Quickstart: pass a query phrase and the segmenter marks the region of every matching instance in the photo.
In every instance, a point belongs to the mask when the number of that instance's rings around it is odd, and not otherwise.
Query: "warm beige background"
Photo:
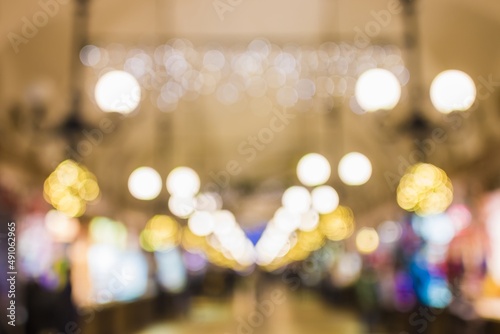
[[[90,8],[90,42],[99,45],[117,41],[129,46],[143,43],[158,44],[174,37],[190,38],[196,45],[212,42],[229,45],[262,36],[279,45],[292,42],[314,46],[328,40],[353,42],[356,27],[363,27],[374,18],[369,13],[387,8],[389,0],[242,0],[221,22],[210,0],[94,0]],[[61,5],[58,12],[16,55],[7,38],[9,32],[20,33],[24,16],[31,18],[40,8],[39,2],[31,0],[12,1],[0,0],[0,180],[21,192],[29,195],[63,156],[64,142],[53,130],[69,112],[69,78],[73,3]],[[182,164],[194,167],[206,183],[210,171],[220,171],[230,159],[242,160],[237,151],[238,144],[268,124],[270,116],[253,114],[243,103],[228,108],[213,101],[182,102],[177,111],[164,115],[146,101],[137,115],[120,123],[119,128],[104,140],[84,162],[98,175],[104,196],[102,203],[94,208],[95,212],[112,214],[122,210],[125,204],[132,209],[159,209],[161,203],[139,203],[131,198],[126,187],[128,175],[135,168],[144,164],[156,166],[164,178],[174,166]],[[386,172],[397,173],[399,156],[407,158],[412,148],[408,135],[394,136],[393,126],[404,121],[411,112],[404,100],[389,116],[389,129],[380,128],[384,115],[354,115],[345,104],[333,113],[320,113],[322,106],[301,115],[284,131],[250,164],[242,164],[243,172],[231,181],[235,189],[251,188],[248,194],[236,190],[232,205],[247,222],[262,219],[276,209],[279,192],[269,194],[265,203],[252,197],[262,184],[278,189],[296,182],[294,170],[298,157],[309,151],[319,151],[329,157],[334,169],[341,156],[351,150],[363,152],[372,160],[374,167],[372,180],[362,187],[352,188],[342,186],[335,172],[330,183],[339,189],[342,203],[352,206],[359,215],[381,203],[394,202],[395,195],[383,177]],[[421,28],[421,54],[423,83],[426,93],[434,76],[444,69],[454,68],[464,70],[478,83],[481,77],[500,81],[500,2],[488,0],[421,0],[418,5]],[[477,112],[465,121],[465,125],[456,130],[445,128],[441,117],[431,106],[427,95],[424,104],[427,117],[447,131],[448,139],[428,159],[451,173],[459,169],[471,175],[488,176],[488,166],[498,166],[499,112],[500,85],[487,99],[481,101]],[[397,44],[402,48],[403,23],[401,17],[394,17],[373,42]],[[47,107],[47,115],[40,122],[34,121],[30,107],[34,91],[38,93]],[[91,124],[102,117],[88,95],[83,111]],[[19,105],[24,127],[17,131],[10,125],[13,105]],[[92,79],[85,79],[86,91],[92,92]],[[257,214],[251,215],[260,204],[263,209]],[[38,130],[32,122],[40,123]]]

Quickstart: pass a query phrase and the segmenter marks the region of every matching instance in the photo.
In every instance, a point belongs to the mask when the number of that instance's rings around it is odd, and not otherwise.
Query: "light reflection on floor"
[[[208,299],[198,299],[193,302],[190,314],[187,319],[154,324],[136,334],[188,334],[192,333],[215,334],[322,334],[329,333],[356,334],[365,332],[357,314],[345,310],[333,309],[322,302],[312,294],[303,292],[293,293],[282,287],[275,287],[269,289],[260,296],[260,305],[255,302],[255,293],[251,291],[237,291],[230,302],[219,302]],[[283,303],[271,305],[269,301],[273,302],[272,291],[282,298]],[[256,313],[255,309],[262,309],[262,302],[268,306],[266,310],[267,315],[263,316]]]

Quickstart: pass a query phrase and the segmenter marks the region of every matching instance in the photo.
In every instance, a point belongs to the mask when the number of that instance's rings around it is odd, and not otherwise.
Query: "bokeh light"
[[[90,66],[91,67],[96,66],[100,62],[102,57],[100,48],[93,45],[86,45],[81,49],[80,54],[80,59],[82,63],[86,66]]]
[[[103,112],[118,112],[124,114],[130,113],[138,107],[141,99],[141,88],[134,76],[124,71],[110,71],[99,78],[94,91],[96,103]]]
[[[115,67],[133,75],[140,85],[152,91],[151,101],[162,111],[169,112],[181,106],[182,101],[192,101],[204,96],[211,95],[221,103],[229,105],[248,100],[252,104],[258,99],[267,100],[270,107],[294,107],[313,100],[329,99],[336,97],[354,95],[357,75],[366,69],[380,66],[394,74],[403,85],[408,82],[409,73],[404,65],[400,49],[395,45],[379,46],[360,49],[352,45],[327,42],[318,46],[278,45],[257,38],[247,45],[224,47],[220,45],[203,45],[195,46],[192,41],[182,38],[175,38],[154,48],[133,46],[129,50],[123,45],[113,43],[105,47],[86,45],[81,49],[80,58],[83,64],[100,73],[103,68]],[[128,94],[123,94],[121,100],[128,101]],[[130,109],[126,101],[124,109]]]
[[[407,211],[414,212],[420,215],[435,214],[443,212],[449,207],[453,199],[453,190],[451,181],[443,170],[431,164],[420,163],[410,167],[407,172],[400,181],[397,191],[397,201],[400,207]]]
[[[176,216],[180,218],[186,218],[190,216],[195,211],[197,204],[196,198],[191,197],[181,197],[173,195],[169,198],[168,203],[168,207],[171,213]]]
[[[39,277],[45,273],[49,272],[54,261],[54,248],[51,244],[53,236],[44,225],[44,216],[40,215],[29,215],[24,220],[26,227],[23,232],[19,236],[17,240],[18,246],[19,266],[23,271],[26,276],[34,278]]]
[[[354,221],[354,216],[352,211],[350,208],[342,206],[338,206],[336,210],[329,214],[325,215],[321,217],[319,227],[322,233],[329,239],[333,241],[337,241],[349,238],[354,231],[355,226]]]
[[[168,192],[172,195],[186,198],[193,197],[197,194],[200,188],[200,180],[198,174],[192,169],[188,167],[177,167],[169,173],[166,181],[166,185]]]
[[[90,221],[89,228],[89,237],[91,242],[96,244],[109,245],[118,249],[125,249],[126,244],[127,240],[127,228],[123,223],[104,217],[99,216],[94,218]]]
[[[331,274],[331,278],[334,284],[339,287],[345,287],[349,286],[357,281],[360,276],[362,270],[363,264],[362,259],[358,253],[352,252],[348,252],[346,253],[342,253],[332,268]]]
[[[140,243],[142,248],[148,252],[159,251],[164,251],[175,247],[180,243],[181,235],[178,223],[171,217],[164,215],[156,215],[148,221],[145,227],[141,232],[140,237]]]
[[[96,177],[85,167],[72,160],[65,160],[59,164],[44,182],[44,197],[46,201],[59,211],[71,217],[78,217],[83,215],[86,210],[87,203],[97,199],[100,192]]]
[[[355,96],[358,103],[365,111],[372,112],[379,110],[389,110],[394,108],[399,101],[401,94],[401,87],[399,81],[393,73],[384,69],[376,68],[378,69],[371,69],[361,74],[356,83],[355,90]]]
[[[347,154],[340,160],[338,168],[339,177],[345,184],[354,186],[361,185],[365,183],[370,179],[372,172],[372,166],[370,161],[367,157],[360,153],[356,152],[352,152]]]
[[[155,198],[160,194],[162,186],[162,181],[161,177],[157,171],[150,167],[139,167],[130,174],[128,181],[128,187],[131,194],[136,198],[142,200],[151,200]]]
[[[323,184],[330,178],[331,170],[330,164],[327,159],[323,156],[319,154],[315,153],[309,153],[301,158],[297,166],[297,175],[299,180],[303,185],[308,186],[315,186]]]
[[[436,245],[448,245],[456,234],[455,227],[450,217],[444,213],[433,215],[427,215],[423,217],[416,215],[412,217],[412,226],[415,232],[423,238],[428,243]]]
[[[469,109],[474,103],[476,96],[476,88],[474,82],[468,74],[458,70],[449,70],[442,72],[435,77],[430,88],[430,96],[432,103],[437,110],[442,113],[449,113],[453,111],[464,111]]]
[[[453,204],[448,208],[447,213],[451,220],[454,226],[456,231],[458,232],[466,228],[471,224],[472,218],[472,213],[466,205],[462,204]]]
[[[256,246],[257,258],[257,263],[262,266],[266,266],[269,265],[278,258],[283,257],[290,249],[290,231],[284,231],[275,226],[274,222],[270,222]],[[284,227],[289,226],[285,224]]]
[[[48,231],[51,235],[54,240],[58,242],[65,243],[70,243],[75,240],[80,230],[80,226],[79,222],[76,218],[70,217],[64,213],[56,210],[50,210],[45,217],[45,225]]]
[[[401,224],[397,222],[391,221],[386,221],[379,225],[377,229],[379,237],[381,242],[385,244],[391,244],[397,242],[401,238],[403,231]]]
[[[301,215],[299,229],[306,232],[315,230],[319,223],[320,218],[319,214],[316,210],[312,209]]]
[[[276,212],[273,218],[273,222],[276,227],[281,231],[285,233],[290,233],[296,230],[300,226],[301,222],[301,215],[296,212],[292,212],[285,208],[281,206]]]
[[[359,252],[363,254],[369,254],[374,252],[378,247],[380,242],[378,234],[376,230],[372,228],[364,227],[357,232],[356,239],[356,246]]]
[[[197,211],[188,219],[188,226],[192,233],[198,236],[206,236],[212,233],[214,229],[215,225],[215,219],[211,212],[203,211]]]
[[[310,231],[299,231],[297,235],[297,242],[294,248],[298,248],[308,253],[312,252],[324,246],[325,242],[325,235],[317,228]]]
[[[197,210],[208,211],[213,211],[220,210],[222,207],[222,200],[221,196],[217,193],[213,192],[201,192],[196,198],[196,208]]]
[[[205,237],[203,236],[199,236],[194,234],[188,226],[184,226],[182,229],[182,237],[181,242],[182,248],[188,251],[195,252],[199,251],[203,251],[206,249],[207,245],[207,241]]]
[[[500,286],[500,212],[500,192],[496,191],[488,196],[484,210],[485,215],[487,232],[490,242],[491,252],[488,261],[488,265],[493,284]]]
[[[285,191],[282,197],[282,204],[285,209],[292,213],[302,214],[308,211],[310,207],[311,203],[311,195],[307,189],[303,187],[299,186],[292,186]]]
[[[335,189],[329,186],[321,186],[314,189],[311,194],[312,200],[312,205],[315,210],[321,214],[327,214],[332,212],[338,207],[339,203],[339,196]]]
[[[154,255],[157,265],[157,277],[160,284],[167,292],[176,293],[180,293],[186,288],[188,281],[187,272],[183,260],[180,248],[173,248],[166,251],[160,252],[155,252]]]
[[[422,290],[423,290],[422,297],[423,297],[423,301],[426,305],[437,309],[444,308],[449,305],[452,300],[453,296],[450,290],[446,281],[442,279],[438,278],[431,278],[425,285]]]
[[[236,225],[236,220],[234,214],[227,210],[219,210],[213,213],[215,220],[214,233],[219,236],[226,235],[230,234]]]

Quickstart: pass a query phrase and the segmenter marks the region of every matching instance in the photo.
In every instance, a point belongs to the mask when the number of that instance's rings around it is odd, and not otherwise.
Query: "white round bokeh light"
[[[449,113],[453,111],[464,111],[470,108],[474,102],[476,97],[476,88],[474,82],[468,74],[458,70],[449,70],[442,72],[435,77],[430,88],[430,96],[432,103],[437,110],[442,113]]]
[[[197,211],[188,219],[188,226],[192,233],[198,236],[205,236],[210,235],[213,231],[215,225],[215,221],[214,217],[210,212],[204,211]]]
[[[140,102],[141,98],[141,88],[134,76],[127,72],[123,71],[110,71],[100,77],[95,87],[94,93],[96,102],[100,109],[105,112],[116,112],[124,114],[130,113],[136,109]]]
[[[320,218],[319,214],[316,210],[312,209],[310,210],[309,210],[305,213],[301,215],[299,230],[307,232],[312,231],[316,229],[319,223]]]
[[[169,193],[173,195],[186,198],[193,197],[197,194],[200,189],[200,179],[197,173],[192,169],[188,167],[177,167],[169,173],[166,182],[166,186]]]
[[[372,166],[370,161],[367,157],[360,153],[356,152],[352,152],[347,154],[340,160],[338,168],[339,177],[345,184],[350,185],[361,185],[365,183],[370,179],[372,172]]]
[[[312,198],[312,205],[314,209],[318,212],[322,214],[327,214],[332,212],[338,207],[339,203],[339,196],[335,189],[329,186],[321,186],[314,189],[311,194]]]
[[[213,214],[215,220],[214,233],[218,236],[222,236],[230,234],[231,232],[237,225],[236,220],[234,214],[227,210],[217,210]]]
[[[327,159],[323,156],[319,154],[315,153],[309,153],[301,158],[297,166],[297,174],[299,181],[303,184],[307,186],[314,186],[318,185],[323,184],[329,180],[331,173],[331,169],[330,164]]]
[[[399,81],[393,73],[384,69],[377,68],[368,70],[361,74],[356,83],[355,88],[355,94],[356,100],[362,109],[368,112],[373,112],[379,110],[389,110],[395,107],[399,101],[401,94],[401,87]]]
[[[305,213],[309,210],[311,203],[311,196],[309,192],[306,188],[299,186],[292,186],[285,191],[282,197],[282,204],[284,208],[288,211],[292,213],[301,214]]]
[[[180,218],[186,218],[190,216],[195,210],[197,202],[193,197],[181,197],[173,195],[169,197],[168,203],[168,207],[171,213],[176,216]]]
[[[157,171],[150,167],[139,167],[130,174],[128,181],[128,186],[129,190],[133,197],[142,200],[151,200],[155,198],[160,194],[162,186],[162,181],[161,177]]]
[[[396,242],[401,238],[403,231],[401,226],[398,222],[390,221],[386,221],[384,222],[378,226],[377,231],[381,242],[387,244],[395,243]]]
[[[280,232],[285,234],[289,234],[296,230],[300,226],[301,222],[301,215],[290,211],[283,207],[280,207],[275,213],[273,219],[273,223]]]

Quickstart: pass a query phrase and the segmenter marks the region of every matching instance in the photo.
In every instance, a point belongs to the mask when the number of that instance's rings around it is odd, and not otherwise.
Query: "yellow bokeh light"
[[[236,270],[241,270],[244,268],[236,262],[236,261],[229,257],[224,253],[223,253],[216,249],[207,245],[207,246],[204,251],[208,261],[220,267],[230,268]]]
[[[297,261],[301,261],[306,259],[310,254],[310,252],[301,248],[297,247],[294,247],[287,253],[285,257],[289,259],[292,262]]]
[[[56,170],[56,176],[59,181],[62,185],[69,186],[73,185],[77,180],[79,171],[77,166],[74,162],[70,160],[66,160],[61,163]]]
[[[139,236],[139,241],[141,248],[148,252],[153,252],[156,250],[154,245],[151,242],[153,236],[151,235],[153,234],[152,231],[148,230],[142,230]]]
[[[436,214],[444,212],[452,202],[453,198],[453,188],[450,180],[443,170],[431,164],[421,163],[409,168],[406,174],[402,177],[397,190],[397,201],[399,206],[405,210],[422,215]]]
[[[142,248],[149,252],[166,250],[177,246],[180,242],[181,235],[178,223],[171,217],[164,215],[157,215],[150,219],[143,230],[140,235],[140,243]]]
[[[96,181],[90,178],[89,178],[79,183],[78,193],[81,198],[86,201],[92,201],[96,199],[98,197],[99,193],[99,189],[98,185]]]
[[[55,170],[49,176],[44,183],[44,199],[55,208],[60,211],[71,217],[77,217],[82,216],[85,212],[87,203],[98,198],[100,192],[95,176],[85,167],[71,160],[65,160],[59,164]]]
[[[208,246],[205,238],[200,236],[198,236],[191,232],[191,231],[187,226],[182,229],[182,237],[181,241],[182,245],[183,248],[189,251],[195,251],[199,250],[204,251],[207,247]]]
[[[369,254],[374,252],[378,248],[379,244],[379,238],[378,234],[376,230],[372,228],[363,228],[356,234],[356,245],[359,252],[363,254]]]
[[[352,211],[349,207],[340,206],[330,214],[322,216],[319,227],[322,233],[330,240],[337,241],[345,239],[351,236],[354,231],[355,224],[354,223],[354,216]]]
[[[306,231],[308,232],[302,231],[298,232],[297,242],[294,248],[297,248],[307,252],[311,252],[316,250],[320,248],[324,245],[325,241],[325,235],[321,232],[319,228],[312,231]]]
[[[82,215],[85,211],[86,207],[85,203],[81,199],[77,197],[72,195],[71,193],[67,193],[59,200],[53,204],[55,208],[71,217],[78,217]]]

